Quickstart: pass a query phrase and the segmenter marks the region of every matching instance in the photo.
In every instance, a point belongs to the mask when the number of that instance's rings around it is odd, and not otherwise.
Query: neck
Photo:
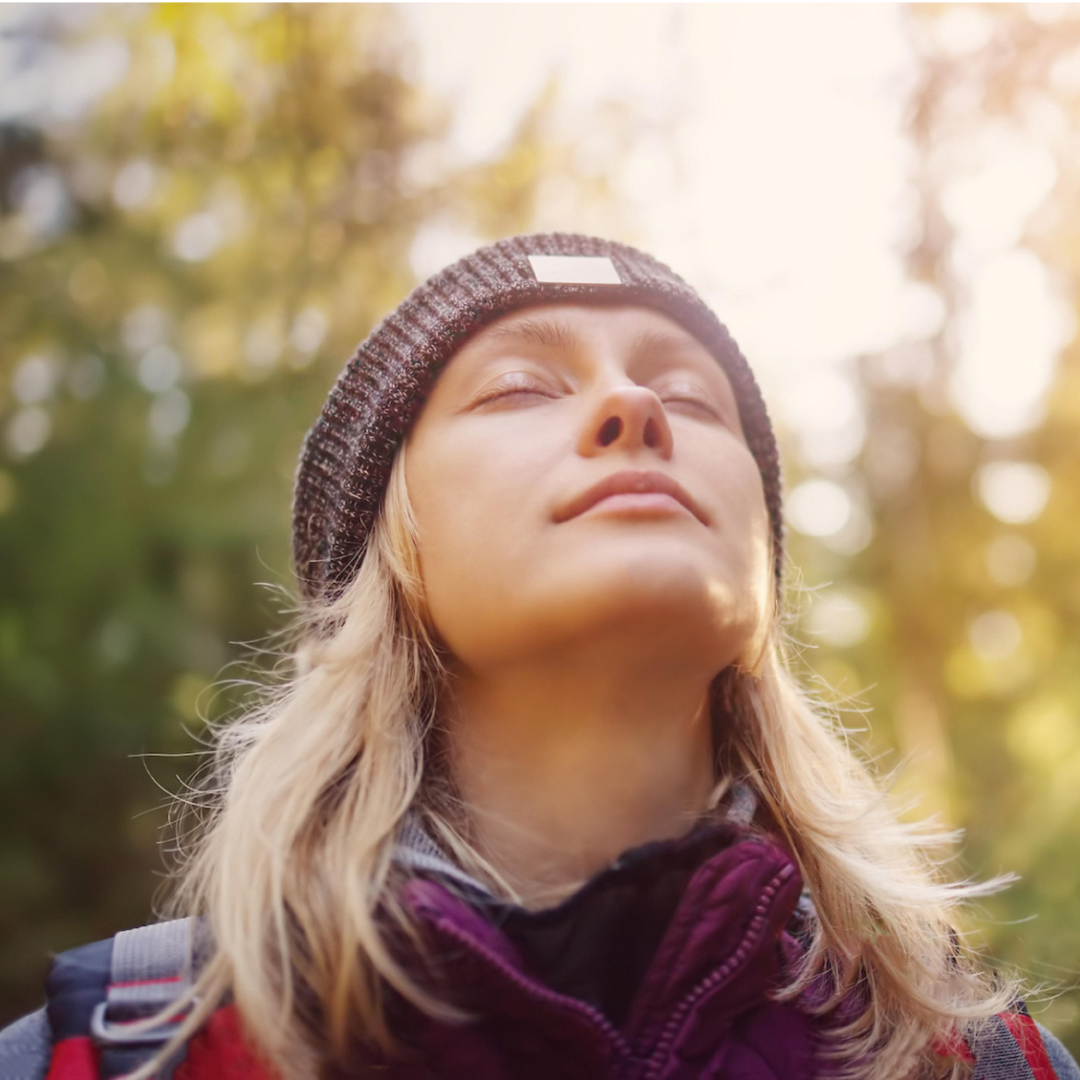
[[[705,809],[716,781],[708,703],[709,674],[679,669],[677,664],[664,664],[662,673],[647,665],[604,663],[577,647],[572,655],[535,658],[484,673],[460,672],[454,683],[451,734],[455,779],[472,817],[481,849],[526,906],[541,906],[558,901],[628,848],[650,841],[682,835]]]

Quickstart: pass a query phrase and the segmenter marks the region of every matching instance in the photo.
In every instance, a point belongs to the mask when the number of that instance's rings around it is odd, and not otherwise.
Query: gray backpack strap
[[[136,1023],[164,1009],[190,990],[194,974],[195,919],[185,918],[120,932],[114,937],[109,984],[106,999],[95,1008],[90,1025],[91,1036],[102,1049],[102,1076],[123,1076],[144,1063],[174,1034],[183,1017],[178,1017],[149,1031],[132,1031]],[[182,1057],[176,1056],[158,1075],[165,1079]]]
[[[192,975],[192,919],[179,919],[120,932],[114,938],[107,1003],[110,1011],[139,1011],[144,1015],[148,1015],[175,1000],[190,987]]]
[[[1017,1001],[1012,1009],[989,1019],[965,1040],[974,1058],[974,1080],[1049,1080],[1052,1076],[1058,1080],[1074,1080],[1080,1074],[1069,1052],[1048,1030],[1030,1017],[1023,1002]]]
[[[5,1080],[43,1080],[48,1071],[52,1050],[52,1035],[44,1006],[0,1030],[0,1076]]]

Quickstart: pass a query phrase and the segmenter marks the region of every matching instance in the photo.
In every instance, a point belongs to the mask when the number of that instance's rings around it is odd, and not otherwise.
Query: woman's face
[[[666,316],[648,308],[554,304],[523,309],[488,325],[455,354],[436,382],[406,444],[406,482],[418,526],[421,568],[432,624],[458,662],[475,673],[610,636],[717,671],[737,659],[756,660],[771,611],[772,584],[769,522],[758,468],[745,441],[730,383],[716,360],[695,338]]]

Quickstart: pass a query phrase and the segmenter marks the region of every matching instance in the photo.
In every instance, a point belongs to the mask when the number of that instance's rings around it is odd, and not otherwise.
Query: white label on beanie
[[[623,284],[610,257],[604,256],[577,256],[527,255],[536,279],[540,283],[584,284],[618,285]]]

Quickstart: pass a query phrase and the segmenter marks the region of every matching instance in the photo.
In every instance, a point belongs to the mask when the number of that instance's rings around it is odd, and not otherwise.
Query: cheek
[[[452,438],[437,429],[424,433],[407,449],[406,482],[417,528],[421,573],[432,623],[453,651],[455,643],[479,632],[494,616],[535,556],[531,549],[538,537],[538,500],[522,496],[524,492],[535,492],[541,470],[534,454],[525,454],[504,440],[495,448],[462,432]]]
[[[718,459],[721,467],[709,470],[713,492],[711,504],[717,523],[719,551],[724,576],[731,591],[729,602],[745,612],[747,620],[763,618],[772,608],[773,579],[772,532],[760,474],[748,450],[741,448],[722,455]]]
[[[739,539],[739,568],[736,575],[743,614],[742,620],[747,638],[744,654],[756,663],[773,617],[775,586],[771,520],[766,506],[761,478],[752,457],[743,472],[741,482],[732,489],[735,517],[744,523]]]
[[[748,566],[747,571],[753,581],[761,585],[768,585],[772,577],[772,550],[771,523],[766,505],[760,475],[755,468],[738,488],[736,495],[739,510],[738,519],[745,523],[743,531]]]

